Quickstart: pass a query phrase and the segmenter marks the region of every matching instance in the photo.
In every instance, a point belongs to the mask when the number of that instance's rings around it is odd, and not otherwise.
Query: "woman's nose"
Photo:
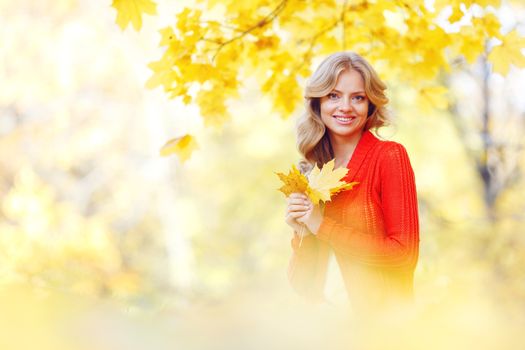
[[[347,97],[345,97],[340,100],[340,102],[339,109],[342,111],[348,111],[352,109],[353,107],[351,102],[351,98]]]

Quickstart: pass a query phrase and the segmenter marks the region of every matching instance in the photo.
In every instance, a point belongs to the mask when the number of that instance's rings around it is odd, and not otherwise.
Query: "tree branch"
[[[335,28],[339,23],[341,19],[339,19],[335,21],[329,26],[315,34],[309,41],[310,41],[309,47],[303,55],[303,59],[299,62],[299,64],[294,67],[291,74],[295,74],[298,70],[302,68],[308,59],[312,52],[316,42],[321,36]]]
[[[215,25],[219,27],[231,30],[237,32],[243,32],[243,30],[236,27],[227,25],[216,21],[206,20],[200,20],[199,23],[211,25]]]
[[[241,39],[245,36],[253,31],[258,28],[261,28],[272,22],[284,9],[286,7],[288,0],[282,0],[276,8],[269,14],[261,20],[252,26],[247,29],[243,31],[238,35],[230,39],[219,44],[219,46],[216,51],[212,59],[212,63],[215,59],[215,58],[223,47],[237,40]]]

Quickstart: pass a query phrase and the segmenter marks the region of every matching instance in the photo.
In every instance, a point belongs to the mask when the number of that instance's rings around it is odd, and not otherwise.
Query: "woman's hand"
[[[285,222],[294,229],[294,231],[298,233],[303,232],[303,236],[307,234],[305,225],[297,220],[305,215],[309,209],[308,203],[304,199],[306,196],[302,193],[291,193],[287,198],[287,202],[288,204],[286,213]]]
[[[288,202],[288,205],[286,217],[286,223],[292,227],[297,232],[301,232],[301,226],[306,226],[311,232],[316,233],[322,221],[322,214],[319,206],[313,204],[305,194],[301,193],[293,193],[287,198]]]
[[[323,215],[319,206],[320,205],[314,205],[311,201],[305,194],[302,198],[305,202],[308,208],[303,216],[299,217],[297,221],[305,224],[310,231],[314,234],[316,234],[320,226],[322,221]]]

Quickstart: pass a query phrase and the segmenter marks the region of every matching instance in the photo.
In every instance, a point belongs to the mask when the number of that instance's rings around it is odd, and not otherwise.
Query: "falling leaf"
[[[112,6],[117,10],[117,14],[116,23],[124,30],[128,25],[131,22],[135,30],[140,30],[142,25],[142,15],[145,14],[156,15],[156,3],[150,0],[113,0]]]
[[[185,136],[169,140],[165,145],[161,148],[160,153],[161,156],[166,156],[170,155],[174,153],[178,155],[181,161],[183,162],[190,158],[193,151],[198,148],[197,144],[194,137],[190,135],[185,135]]]

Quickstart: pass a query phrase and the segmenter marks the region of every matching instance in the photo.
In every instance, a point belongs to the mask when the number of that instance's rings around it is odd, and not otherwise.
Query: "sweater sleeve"
[[[321,241],[313,234],[305,235],[299,247],[300,237],[295,231],[294,236],[291,241],[292,251],[292,255],[289,264],[287,274],[289,282],[296,292],[310,300],[316,302],[322,301],[324,297],[323,292],[329,253],[327,244]]]
[[[329,242],[335,249],[351,256],[361,262],[368,265],[387,267],[412,268],[416,266],[419,250],[419,225],[415,179],[413,171],[405,148],[400,143],[392,143],[380,157],[380,174],[381,206],[385,229],[384,234],[372,234],[361,232],[353,227],[342,224],[329,217],[324,216],[316,236],[320,239]]]

